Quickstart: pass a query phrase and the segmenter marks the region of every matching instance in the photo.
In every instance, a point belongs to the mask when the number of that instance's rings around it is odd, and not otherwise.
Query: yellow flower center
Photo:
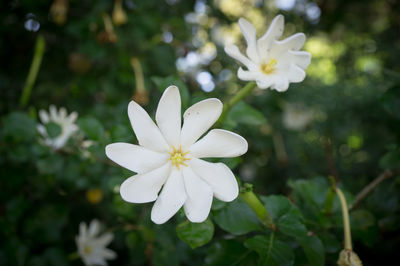
[[[93,250],[91,246],[87,245],[85,245],[84,250],[83,250],[85,254],[89,255],[90,254],[91,254]]]
[[[189,160],[192,158],[187,158],[185,157],[189,152],[190,151],[182,152],[182,148],[183,147],[179,146],[179,149],[174,149],[176,148],[172,146],[173,151],[169,152],[170,156],[169,160],[171,160],[173,166],[177,167],[178,170],[180,170],[180,166],[183,165],[183,166],[187,166],[188,165],[184,162]]]
[[[271,74],[276,70],[275,66],[277,65],[277,61],[274,59],[270,59],[268,63],[263,63],[261,66],[261,71],[265,74]]]

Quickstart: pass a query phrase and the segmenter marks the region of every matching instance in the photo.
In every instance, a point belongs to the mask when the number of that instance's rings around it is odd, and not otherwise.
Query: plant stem
[[[241,192],[240,195],[243,200],[248,204],[255,213],[259,220],[267,227],[274,231],[275,230],[275,226],[267,210],[261,202],[257,197],[252,190],[252,185],[250,184],[244,184],[243,188],[241,188]]]
[[[362,190],[362,191],[358,193],[353,203],[350,205],[349,210],[351,211],[355,209],[374,189],[382,182],[387,179],[395,175],[394,171],[386,170],[382,173]]]
[[[20,106],[22,107],[26,106],[27,102],[29,101],[32,89],[33,86],[36,80],[38,72],[39,71],[44,52],[45,48],[45,41],[43,36],[39,34],[36,40],[34,51],[34,54],[28,74],[22,93],[20,100]]]
[[[339,198],[342,210],[343,219],[344,233],[344,248],[348,250],[352,250],[351,231],[349,218],[349,214],[347,205],[346,200],[342,192],[339,188],[336,188],[336,192]]]
[[[251,81],[237,93],[226,103],[224,104],[223,109],[223,110],[219,119],[216,124],[217,125],[219,125],[223,123],[228,113],[232,107],[249,94],[251,93],[256,86],[256,83],[252,81]]]
[[[324,206],[323,213],[326,215],[331,215],[332,213],[333,206],[335,194],[336,186],[335,176],[329,176],[328,178],[331,184],[330,188],[328,190]]]

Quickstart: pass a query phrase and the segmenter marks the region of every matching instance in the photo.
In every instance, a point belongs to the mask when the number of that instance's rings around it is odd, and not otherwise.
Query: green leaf
[[[35,123],[27,114],[20,112],[14,112],[9,114],[3,119],[2,132],[2,137],[6,140],[18,142],[29,141],[33,140],[36,134],[36,127]]]
[[[60,135],[61,133],[61,128],[59,124],[52,122],[50,122],[45,125],[45,127],[47,132],[50,138],[54,138]]]
[[[238,235],[246,234],[246,233],[254,231],[263,231],[264,229],[263,225],[259,221],[257,217],[253,211],[241,198],[237,198],[236,200],[228,204],[215,215],[215,222],[223,229],[233,234]]]
[[[95,140],[100,140],[104,135],[104,129],[102,125],[97,119],[90,117],[85,117],[87,118],[82,118],[78,120],[78,124],[80,128],[90,139]]]
[[[280,195],[271,195],[269,196],[262,196],[260,197],[265,206],[270,214],[274,220],[278,220],[281,217],[289,213],[298,218],[302,218],[302,216],[301,212],[287,197]]]
[[[214,226],[212,222],[208,219],[201,223],[192,223],[188,220],[181,223],[176,227],[176,231],[179,238],[183,241],[190,245],[193,249],[204,245],[208,243],[212,239],[214,232]]]
[[[388,152],[380,159],[379,164],[382,168],[387,169],[400,169],[400,148],[396,148],[394,149],[393,149]]]
[[[272,217],[275,224],[281,232],[289,236],[296,237],[301,237],[305,236],[307,232],[306,228],[302,222],[303,218],[301,213],[299,209],[285,197],[280,195],[273,195],[266,197],[261,197],[262,202],[263,201],[266,208]]]
[[[242,241],[238,241],[234,239],[229,240],[221,240],[213,243],[208,250],[204,261],[207,266],[233,265],[241,266],[239,265],[248,266],[257,265],[257,255],[245,248]]]
[[[268,236],[262,236],[258,235],[245,241],[245,246],[249,249],[256,251],[260,257],[259,265],[272,266],[289,266],[294,264],[294,254],[291,247],[282,241],[275,240],[274,233]]]
[[[310,264],[313,266],[317,266],[324,265],[325,263],[325,253],[323,244],[319,238],[315,236],[306,236],[301,238],[297,238],[297,241],[302,247]]]
[[[307,233],[307,229],[301,221],[291,213],[288,213],[280,218],[276,221],[276,225],[281,232],[289,236],[296,237],[301,237],[306,235]]]
[[[245,102],[244,101],[240,101],[232,108],[228,114],[228,115],[227,119],[239,124],[244,124],[252,126],[259,126],[267,123],[266,119],[262,113]]]

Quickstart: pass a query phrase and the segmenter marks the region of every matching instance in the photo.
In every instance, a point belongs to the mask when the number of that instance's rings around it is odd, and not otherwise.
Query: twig
[[[351,211],[358,207],[359,204],[383,181],[390,178],[396,174],[392,171],[390,170],[386,170],[382,173],[361,191],[359,192],[354,201],[350,206],[349,210]]]
[[[20,100],[20,106],[23,107],[27,104],[31,95],[32,87],[33,87],[37,77],[40,67],[45,49],[45,40],[43,36],[42,35],[38,35],[35,45],[33,58],[31,64],[25,84],[22,93]]]

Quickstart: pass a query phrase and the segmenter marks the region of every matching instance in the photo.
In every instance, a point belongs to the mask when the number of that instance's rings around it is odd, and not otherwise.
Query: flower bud
[[[68,0],[54,0],[50,8],[50,14],[53,20],[56,24],[61,25],[65,24],[67,18],[68,6]]]
[[[122,4],[122,0],[115,0],[115,2],[112,17],[113,21],[116,26],[119,26],[127,23],[127,17],[125,12],[123,9]]]
[[[345,249],[340,252],[339,257],[337,264],[340,266],[362,266],[362,262],[356,253],[351,250],[347,249]]]

